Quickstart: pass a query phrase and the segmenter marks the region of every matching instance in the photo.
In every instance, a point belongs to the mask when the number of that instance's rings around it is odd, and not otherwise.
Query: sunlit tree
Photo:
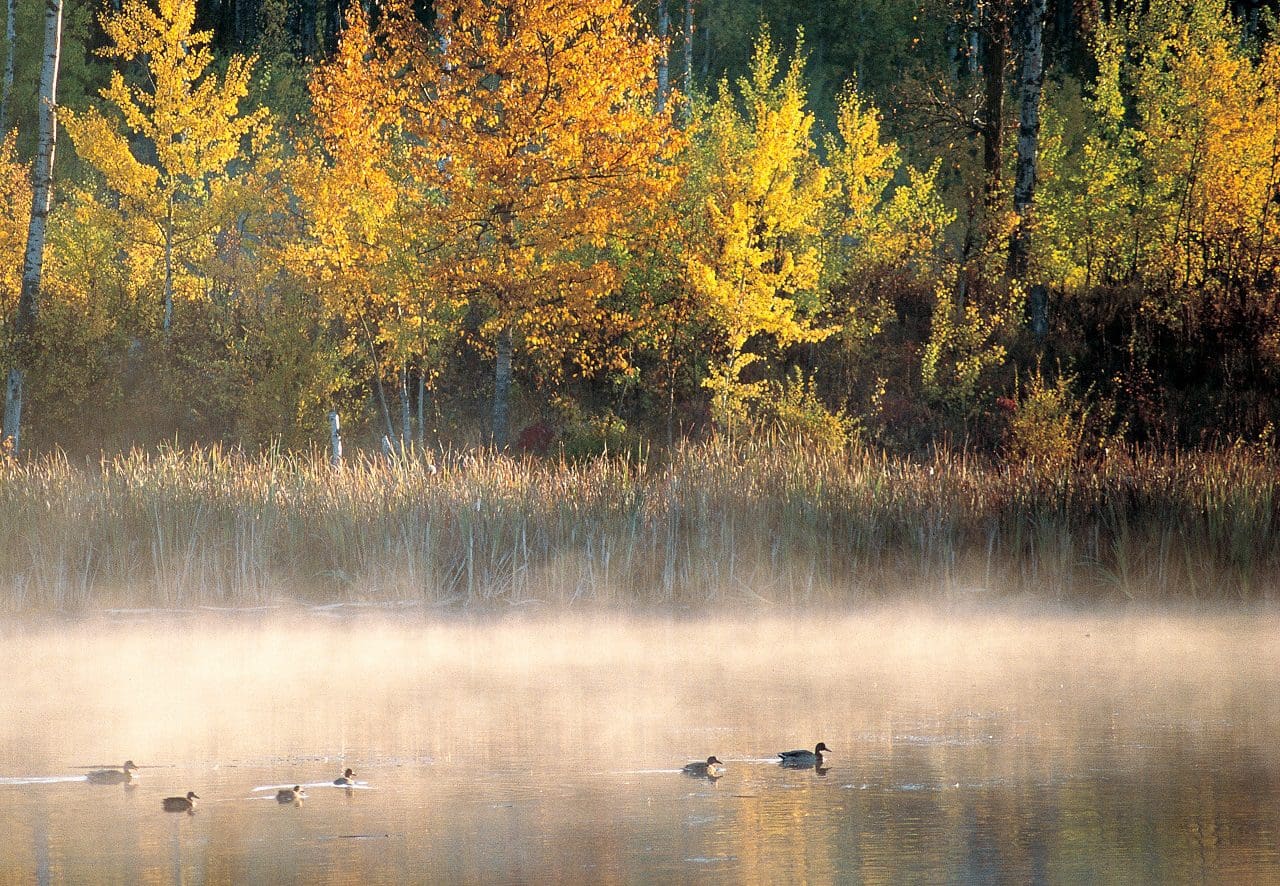
[[[136,276],[159,284],[162,305],[160,327],[167,334],[171,331],[175,294],[196,300],[205,293],[199,266],[213,252],[215,236],[244,204],[245,192],[235,166],[244,162],[250,137],[266,135],[267,110],[244,112],[240,106],[247,92],[254,59],[232,55],[221,77],[213,69],[210,32],[193,30],[196,14],[195,0],[159,0],[155,9],[144,0],[126,0],[118,11],[104,12],[101,25],[110,43],[98,51],[121,64],[102,94],[109,107],[106,114],[95,105],[83,113],[66,116],[66,126],[79,155],[101,176],[102,191],[83,190],[79,198],[86,214],[94,216],[97,224],[118,231]]]
[[[689,185],[699,212],[691,231],[687,262],[690,288],[715,331],[713,360],[706,382],[723,420],[741,413],[751,398],[763,392],[759,382],[743,383],[742,373],[761,357],[747,345],[759,336],[779,346],[818,341],[831,332],[815,320],[820,303],[819,285],[823,271],[822,224],[828,191],[828,172],[817,159],[812,133],[814,118],[806,106],[800,47],[782,74],[775,46],[766,34],[759,39],[749,75],[738,80],[736,92],[723,82],[717,99],[695,128]]]
[[[384,25],[392,70],[405,101],[406,130],[412,142],[413,174],[437,192],[452,256],[446,280],[482,320],[480,332],[495,352],[492,434],[495,445],[506,445],[513,356],[519,351],[549,360],[589,357],[588,343],[608,332],[614,315],[601,298],[617,288],[621,274],[606,249],[629,236],[653,202],[664,199],[672,184],[671,158],[677,145],[670,114],[653,112],[659,42],[643,33],[626,0],[503,0],[443,0],[436,4],[436,34],[420,26],[407,2],[390,5]]]

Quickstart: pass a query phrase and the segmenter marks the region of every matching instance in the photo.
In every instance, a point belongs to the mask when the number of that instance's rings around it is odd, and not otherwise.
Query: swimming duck
[[[334,780],[333,784],[339,786],[350,786],[354,784],[353,778],[355,774],[351,768],[346,768],[342,776]]]
[[[706,762],[692,762],[683,767],[683,773],[696,777],[718,778],[724,775],[726,771],[725,766],[714,755],[707,758]]]
[[[296,785],[291,789],[282,789],[278,791],[276,797],[277,801],[283,804],[288,803],[293,803],[301,800],[304,796],[300,785]]]
[[[828,761],[827,755],[831,753],[824,742],[819,742],[813,751],[803,750],[794,750],[779,753],[780,765],[795,768],[811,768],[815,767],[824,768]]]
[[[199,799],[198,795],[193,791],[189,791],[185,797],[168,797],[163,799],[162,804],[165,811],[174,812],[194,812],[195,804],[195,800]]]
[[[130,782],[133,777],[133,773],[138,767],[130,760],[126,760],[121,770],[108,769],[90,771],[86,777],[91,784],[118,784]]]

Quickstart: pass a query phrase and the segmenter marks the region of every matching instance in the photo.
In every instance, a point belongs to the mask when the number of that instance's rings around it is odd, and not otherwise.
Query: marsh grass
[[[1029,595],[1047,599],[1270,599],[1280,572],[1276,457],[1251,448],[1175,456],[1120,455],[1058,473],[952,455],[916,462],[865,451],[835,456],[786,447],[719,443],[685,445],[664,458],[543,461],[457,454],[435,455],[440,472],[431,474],[421,459],[354,459],[335,471],[319,454],[244,454],[216,449],[135,453],[81,466],[55,456],[0,467],[0,606],[10,610],[72,610],[122,606],[247,606],[286,599],[305,602],[371,601],[471,607],[537,603],[634,606],[828,604],[915,594]]]

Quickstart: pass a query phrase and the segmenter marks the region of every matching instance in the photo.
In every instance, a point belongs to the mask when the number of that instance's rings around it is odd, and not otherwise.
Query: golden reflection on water
[[[0,882],[300,882],[725,880],[830,882],[1277,880],[1280,625],[1272,613],[1098,616],[886,610],[828,617],[629,618],[604,616],[450,619],[321,613],[102,617],[79,621],[10,622],[0,630],[0,671],[7,680],[0,706]],[[22,782],[128,759],[145,767],[133,786]],[[811,746],[822,739],[836,751],[829,772],[783,770],[770,759],[779,750]],[[728,774],[716,783],[679,774],[682,764],[711,754],[727,762]],[[163,813],[159,799],[193,789],[202,796],[195,815]],[[252,788],[312,784],[298,807]],[[350,792],[327,784],[348,765],[369,788]]]

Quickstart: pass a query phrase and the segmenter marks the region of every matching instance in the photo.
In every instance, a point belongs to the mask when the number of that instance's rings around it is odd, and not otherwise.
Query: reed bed
[[[357,458],[334,470],[318,454],[246,454],[216,449],[135,453],[80,466],[56,456],[0,466],[0,609],[71,610],[123,607],[249,606],[286,600],[309,603],[362,601],[468,607],[533,603],[671,606],[718,604],[835,604],[903,595],[1026,595],[1047,599],[1271,599],[1280,573],[1277,458],[1249,448],[1169,456],[1123,454],[1060,473],[949,454],[919,462],[866,451],[830,456],[792,447],[717,442],[691,445],[641,461],[608,457],[583,462],[520,460],[494,455],[435,454],[433,474],[424,459]]]

